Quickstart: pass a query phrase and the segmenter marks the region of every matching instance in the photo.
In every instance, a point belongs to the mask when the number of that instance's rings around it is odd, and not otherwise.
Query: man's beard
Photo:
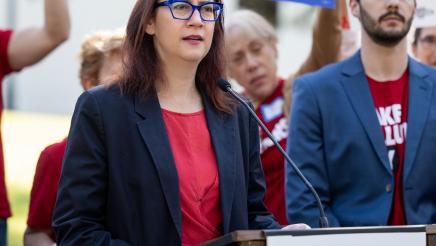
[[[400,15],[397,11],[391,11],[385,14],[379,18],[378,22],[372,18],[366,10],[361,6],[360,9],[360,13],[362,26],[371,39],[376,43],[382,46],[392,47],[398,44],[408,33],[411,27],[412,22],[413,18],[406,20],[404,16]],[[403,29],[399,31],[387,31],[383,30],[380,24],[384,18],[389,16],[395,16],[399,18],[405,24]]]

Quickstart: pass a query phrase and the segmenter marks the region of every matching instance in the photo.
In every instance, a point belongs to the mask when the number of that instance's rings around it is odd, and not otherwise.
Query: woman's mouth
[[[188,35],[190,36],[183,37],[182,40],[188,42],[190,44],[196,45],[202,43],[204,40],[202,36],[198,35]]]

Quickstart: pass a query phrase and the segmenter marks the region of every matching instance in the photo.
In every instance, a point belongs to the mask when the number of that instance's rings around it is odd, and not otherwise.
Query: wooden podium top
[[[432,224],[434,225],[426,225],[426,230],[427,234],[432,235],[436,235],[436,224]]]
[[[280,230],[246,230],[236,231],[207,242],[202,245],[205,246],[213,246],[236,245],[246,245],[257,246],[266,245],[266,235],[312,235],[333,234],[356,233],[385,232],[409,232],[413,231],[420,232],[426,232],[427,236],[427,245],[434,246],[434,238],[436,234],[436,225],[413,225],[411,226],[392,226],[370,227],[351,227],[329,228],[318,228],[307,230],[294,230],[290,231]]]
[[[204,246],[212,246],[231,245],[244,242],[251,241],[258,241],[265,242],[266,238],[265,232],[262,230],[242,230],[240,231],[235,231],[231,233],[222,236],[202,244]]]

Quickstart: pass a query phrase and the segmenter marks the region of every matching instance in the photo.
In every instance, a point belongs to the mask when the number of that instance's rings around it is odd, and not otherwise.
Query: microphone
[[[268,136],[273,142],[274,144],[285,158],[291,165],[294,170],[303,182],[308,188],[311,192],[315,198],[317,203],[320,215],[319,222],[320,220],[320,228],[328,228],[329,226],[328,219],[323,208],[320,198],[316,191],[312,185],[303,174],[293,161],[287,154],[275,138],[260,119],[253,110],[243,98],[231,88],[231,84],[227,81],[223,79],[218,79],[218,85],[220,89],[230,94],[243,105],[248,109],[251,115],[257,122],[260,127],[265,131]]]

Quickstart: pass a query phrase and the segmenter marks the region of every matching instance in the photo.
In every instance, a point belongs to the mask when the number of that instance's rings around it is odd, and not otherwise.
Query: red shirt
[[[182,223],[182,245],[185,246],[197,245],[201,243],[215,238],[222,235],[221,225],[222,219],[220,202],[219,177],[217,163],[215,154],[211,140],[204,111],[188,114],[184,114],[172,112],[162,109],[163,116],[178,174],[180,195]]]
[[[260,131],[261,153],[262,166],[264,171],[266,184],[265,204],[268,209],[277,219],[280,224],[284,225],[288,224],[286,215],[285,198],[285,192],[284,169],[285,159],[278,149],[276,148],[263,130]],[[278,85],[273,94],[271,95],[259,105],[256,111],[257,115],[283,148],[286,149],[286,144],[288,133],[288,124],[283,111],[283,106],[284,100],[282,92],[284,81],[280,80]]]
[[[389,225],[402,225],[406,224],[406,220],[404,211],[403,196],[403,185],[402,178],[404,163],[404,156],[406,140],[408,107],[408,71],[406,71],[400,79],[394,81],[378,82],[368,77],[369,84],[375,105],[377,116],[385,138],[385,144],[387,148],[389,160],[394,177],[394,191],[393,202],[389,220]]]
[[[62,141],[47,147],[41,152],[36,169],[31,194],[27,224],[31,229],[47,230],[51,230],[52,228],[51,224],[53,211],[56,199],[57,189],[62,167],[62,163],[67,143],[67,138]]]
[[[11,212],[7,196],[5,181],[4,163],[1,133],[0,131],[0,218],[6,218],[11,216]],[[2,82],[4,77],[12,71],[12,70],[9,64],[7,52],[9,41],[12,34],[12,30],[3,31],[5,30],[0,30],[0,82]],[[2,96],[2,87],[0,84],[0,125],[1,123],[1,115],[3,107]]]

